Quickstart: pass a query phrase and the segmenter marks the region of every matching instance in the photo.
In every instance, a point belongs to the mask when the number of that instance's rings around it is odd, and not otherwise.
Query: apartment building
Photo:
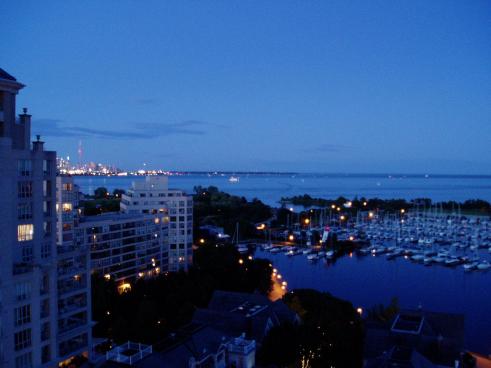
[[[57,176],[56,181],[56,202],[57,224],[56,228],[57,250],[57,312],[58,318],[57,351],[60,362],[68,363],[78,355],[83,355],[89,359],[92,343],[91,331],[92,323],[91,318],[90,257],[89,248],[84,244],[79,223],[79,191],[71,176]]]
[[[117,282],[120,292],[131,286],[130,282],[138,278],[156,275],[162,272],[162,260],[167,261],[167,220],[166,216],[138,214],[108,213],[100,215],[80,218],[79,225],[84,244],[90,249],[91,267],[92,272],[113,279]]]
[[[121,204],[121,212],[129,214],[136,214],[140,213],[149,214],[161,214],[168,218],[168,261],[166,266],[164,259],[161,263],[167,267],[169,271],[187,270],[192,263],[193,221],[193,204],[192,197],[187,195],[184,191],[175,189],[169,189],[168,184],[168,177],[164,176],[147,176],[144,181],[136,181],[132,183],[132,187],[123,194]]]
[[[55,236],[56,212],[55,208],[56,152],[44,150],[44,144],[39,137],[30,145],[31,117],[26,110],[16,119],[16,95],[25,86],[0,68],[0,192],[0,243],[2,247],[0,258],[0,366],[20,368],[41,367],[54,367],[57,360],[57,349],[56,338],[58,330],[57,309],[57,257]]]

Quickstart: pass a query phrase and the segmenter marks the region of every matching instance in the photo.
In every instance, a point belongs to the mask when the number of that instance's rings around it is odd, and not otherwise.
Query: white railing
[[[107,352],[106,353],[106,359],[121,363],[123,363],[131,365],[141,360],[148,355],[152,354],[152,346],[128,341],[124,344],[118,346]],[[130,355],[130,351],[134,351],[136,352]]]

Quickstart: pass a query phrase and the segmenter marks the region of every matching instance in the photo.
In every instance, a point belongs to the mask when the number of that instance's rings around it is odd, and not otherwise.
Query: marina
[[[488,354],[491,349],[491,321],[488,314],[491,309],[491,248],[491,222],[486,218],[408,212],[403,214],[391,214],[361,218],[343,226],[330,228],[331,237],[335,232],[342,240],[343,245],[352,238],[354,243],[361,239],[353,251],[339,254],[339,248],[333,249],[314,242],[292,245],[287,242],[258,244],[253,248],[255,256],[270,259],[288,285],[288,290],[299,288],[314,288],[331,293],[335,296],[351,301],[355,307],[365,310],[377,305],[386,304],[396,297],[401,308],[422,308],[435,311],[465,314],[465,340],[466,348]],[[323,230],[311,228],[307,233]]]

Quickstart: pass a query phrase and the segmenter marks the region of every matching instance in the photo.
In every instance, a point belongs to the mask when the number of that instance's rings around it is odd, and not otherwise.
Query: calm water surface
[[[465,348],[491,355],[491,272],[464,272],[461,266],[454,268],[435,265],[429,267],[400,258],[389,261],[384,256],[344,257],[331,264],[326,264],[322,259],[314,263],[308,261],[304,255],[289,257],[283,254],[273,254],[258,250],[256,256],[270,259],[287,282],[289,289],[302,288],[312,288],[329,292],[335,296],[351,301],[355,307],[365,308],[381,303],[387,305],[393,297],[397,297],[402,308],[416,308],[420,305],[427,310],[456,313],[465,314]]]
[[[258,198],[267,204],[277,206],[282,196],[290,196],[308,194],[313,197],[336,198],[341,195],[349,198],[364,196],[368,198],[402,198],[409,199],[425,197],[435,200],[452,200],[463,201],[468,199],[477,198],[491,201],[491,177],[476,178],[462,177],[416,177],[359,176],[321,175],[305,174],[292,176],[284,175],[256,175],[240,176],[240,183],[229,183],[228,177],[199,175],[173,176],[169,178],[169,185],[174,188],[182,189],[191,193],[196,185],[207,186],[213,185],[224,191],[237,195],[244,196],[249,199]],[[133,181],[145,180],[143,177],[76,177],[75,179],[84,193],[92,193],[98,186],[105,186],[111,191],[116,188],[128,189]]]
[[[308,262],[305,256],[290,257],[257,251],[259,256],[271,259],[292,288],[314,288],[329,292],[336,296],[350,301],[356,306],[368,307],[378,304],[389,304],[391,297],[398,297],[401,307],[414,308],[421,305],[428,310],[463,313],[466,319],[466,347],[472,350],[491,355],[491,272],[478,272],[464,273],[461,267],[451,268],[436,266],[427,267],[400,259],[388,261],[383,257],[345,257],[328,266],[322,261],[313,264]],[[292,176],[280,175],[257,175],[241,176],[239,184],[230,183],[227,177],[199,175],[171,176],[169,182],[171,187],[183,189],[191,193],[195,185],[215,186],[224,191],[251,199],[255,197],[272,206],[277,206],[281,197],[308,194],[313,197],[336,198],[341,195],[350,198],[357,197],[402,198],[409,199],[424,197],[436,200],[451,200],[462,201],[477,197],[491,202],[491,178],[447,177],[403,177],[319,175],[298,175]],[[92,193],[97,187],[104,186],[111,191],[116,188],[128,189],[132,181],[145,179],[141,177],[75,177],[76,182],[84,193]]]

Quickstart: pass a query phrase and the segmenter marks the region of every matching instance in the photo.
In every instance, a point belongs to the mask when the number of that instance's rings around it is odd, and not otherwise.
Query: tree
[[[94,192],[94,197],[97,199],[102,199],[107,197],[109,192],[108,192],[107,188],[103,187],[98,187]]]
[[[125,194],[125,190],[121,189],[117,189],[117,188],[113,190],[113,196],[119,198],[121,198],[122,194]]]

